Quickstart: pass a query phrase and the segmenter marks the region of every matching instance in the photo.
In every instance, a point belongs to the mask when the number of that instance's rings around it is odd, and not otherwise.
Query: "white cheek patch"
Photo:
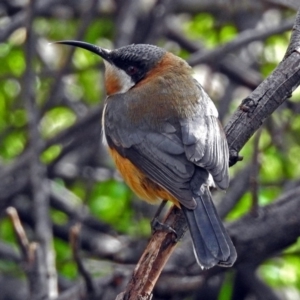
[[[135,84],[130,76],[126,74],[126,72],[120,69],[115,66],[104,60],[105,67],[106,69],[105,71],[107,76],[111,76],[117,79],[120,88],[115,94],[127,92],[130,88],[134,86]],[[107,146],[107,143],[105,131],[105,114],[107,103],[105,103],[102,113],[102,141],[105,146]]]
[[[118,80],[118,85],[119,83],[120,89],[115,93],[123,93],[127,92],[130,88],[134,86],[135,84],[132,79],[126,72],[121,69],[120,69],[115,66],[104,60],[104,62],[106,70],[105,72],[108,74],[111,74],[108,76],[112,76]]]
[[[108,145],[107,142],[105,131],[105,113],[107,104],[106,102],[103,108],[102,117],[102,133],[101,131],[102,137],[102,143],[106,146]]]

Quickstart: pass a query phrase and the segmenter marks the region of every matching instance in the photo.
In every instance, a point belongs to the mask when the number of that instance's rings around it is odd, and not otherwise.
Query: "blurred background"
[[[81,40],[107,48],[115,48],[134,43],[148,43],[160,46],[187,60],[194,69],[195,75],[218,107],[221,122],[225,125],[243,100],[273,71],[284,56],[299,5],[299,0],[221,0],[64,0],[0,0],[0,292],[0,299],[113,299],[124,289],[151,233],[149,222],[157,208],[140,201],[123,182],[101,143],[101,112],[105,96],[102,59],[87,51],[49,43],[65,39]],[[215,268],[204,272],[196,265],[188,232],[173,254],[154,290],[153,300],[201,299],[220,300],[300,299],[300,222],[299,204],[300,190],[300,94],[298,89],[266,122],[240,153],[245,159],[231,168],[231,185],[227,192],[215,192],[214,197],[220,215],[224,218],[238,250],[239,258],[234,267],[229,269]]]

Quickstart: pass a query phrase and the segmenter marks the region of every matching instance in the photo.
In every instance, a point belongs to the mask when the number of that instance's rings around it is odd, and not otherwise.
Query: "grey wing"
[[[105,131],[106,137],[109,147],[114,148],[119,154],[128,159],[149,178],[167,190],[186,207],[193,210],[196,206],[190,186],[190,181],[194,174],[195,170],[195,165],[186,158],[185,151],[180,136],[180,127],[176,128],[171,123],[167,122],[159,130],[150,128],[148,123],[140,122],[137,127],[128,121],[126,105],[120,101],[113,101],[107,103],[105,115]]]
[[[188,160],[199,166],[208,170],[212,176],[217,186],[223,189],[227,189],[229,182],[228,166],[229,162],[229,152],[226,138],[224,132],[218,119],[218,113],[212,101],[202,88],[199,84],[199,86],[201,93],[197,108],[192,118],[187,118],[180,120],[182,135],[182,139]]]

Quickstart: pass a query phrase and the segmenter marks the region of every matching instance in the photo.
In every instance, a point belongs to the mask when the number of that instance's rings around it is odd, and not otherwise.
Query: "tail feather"
[[[201,188],[194,197],[197,203],[197,207],[193,210],[187,209],[186,207],[182,206],[183,211],[187,219],[194,246],[194,249],[198,263],[205,268],[209,268],[215,265],[228,266],[232,266],[237,257],[235,248],[225,228],[216,211],[209,191],[205,184]]]

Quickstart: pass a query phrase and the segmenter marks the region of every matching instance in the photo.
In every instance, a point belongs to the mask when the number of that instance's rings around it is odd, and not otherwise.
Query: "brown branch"
[[[117,299],[129,300],[144,299],[146,300],[151,299],[152,291],[159,276],[163,268],[176,245],[178,240],[182,237],[184,233],[187,229],[187,225],[184,217],[179,208],[173,206],[163,222],[171,226],[177,234],[177,238],[173,232],[158,231],[153,234],[147,246],[147,247],[139,261],[125,292],[117,297]]]
[[[17,237],[18,243],[21,249],[23,257],[24,257],[27,259],[29,256],[29,242],[26,235],[25,231],[22,225],[17,212],[15,208],[13,207],[8,207],[6,211],[12,223],[16,237]]]

